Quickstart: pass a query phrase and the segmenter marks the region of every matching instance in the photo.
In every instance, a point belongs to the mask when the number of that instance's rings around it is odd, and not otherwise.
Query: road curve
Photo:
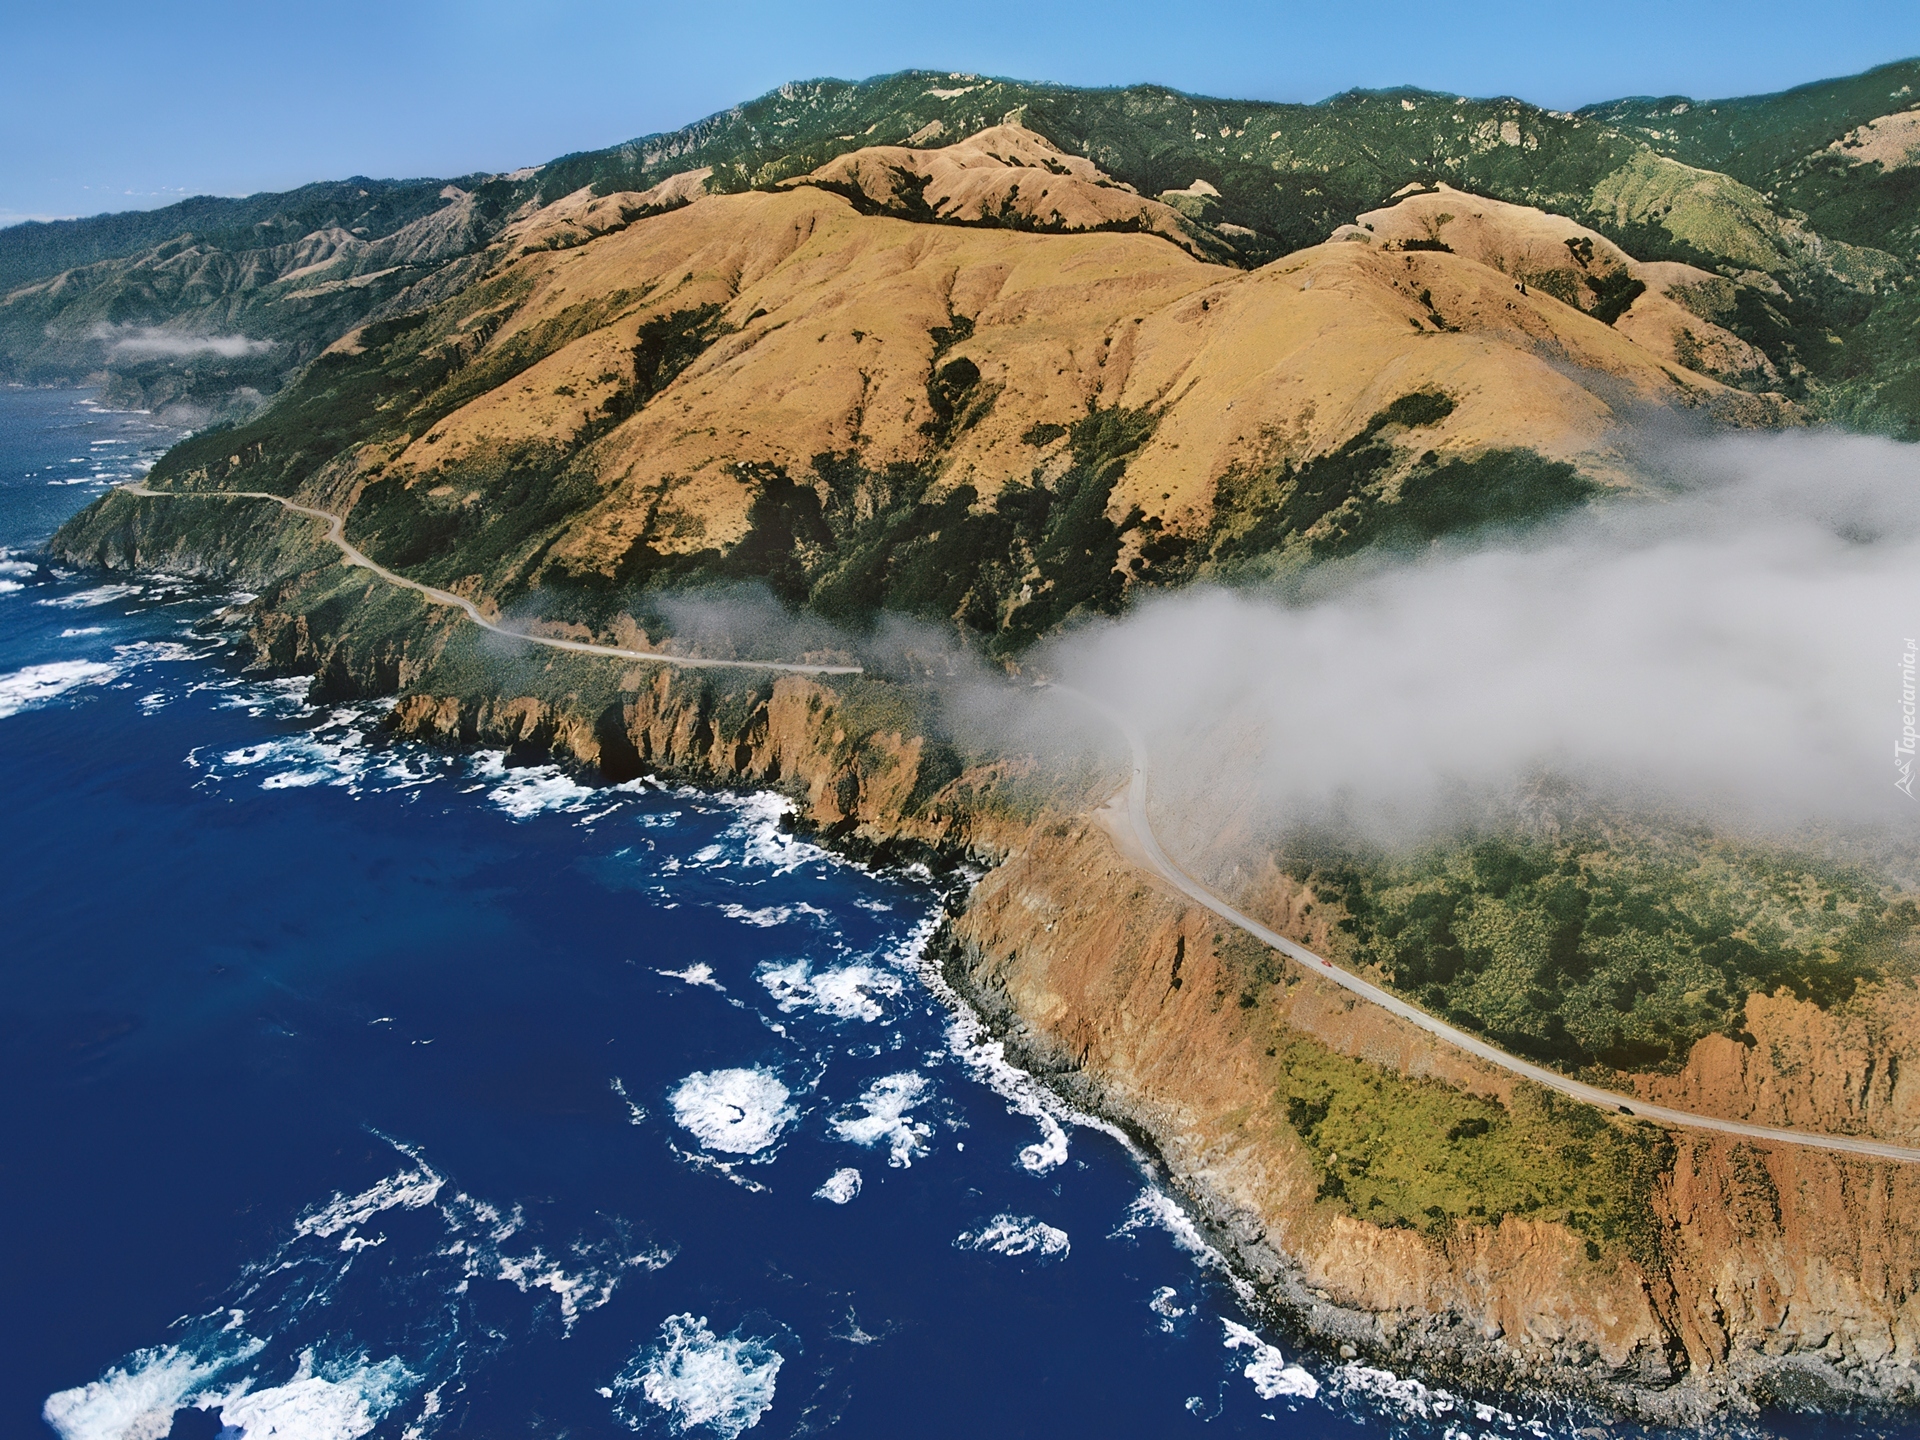
[[[1123,715],[1085,693],[1057,683],[1054,687],[1099,711],[1126,737],[1132,754],[1127,819],[1152,867],[1179,891],[1224,920],[1341,987],[1455,1047],[1486,1062],[1583,1103],[1659,1124],[1725,1133],[1759,1141],[1813,1147],[1873,1159],[1920,1164],[1920,1150],[1862,1137],[1830,1135],[1762,1126],[1658,1106],[1579,1082],[1511,1055],[1427,1013],[1338,966],[1237,910],[1190,876],[1167,856],[1154,834],[1147,814],[1147,751],[1143,737]],[[418,592],[431,602],[460,609],[477,626],[506,638],[565,651],[690,668],[733,669],[821,675],[864,673],[861,666],[725,660],[673,656],[558,638],[528,635],[491,622],[465,597],[402,576],[373,561],[345,538],[343,519],[332,511],[306,506],[266,491],[155,491],[139,480],[118,487],[121,491],[144,498],[262,499],[327,524],[327,537],[350,565],[366,569],[392,584]]]
[[[366,569],[393,585],[418,592],[433,603],[458,608],[478,627],[514,640],[572,652],[700,669],[730,669],[816,675],[863,674],[862,666],[692,658],[634,650],[561,638],[537,636],[506,628],[487,619],[472,602],[456,594],[412,580],[376,563],[345,538],[343,518],[331,511],[305,506],[269,492],[235,491],[155,491],[139,480],[116,487],[122,492],[145,498],[261,499],[274,501],[289,511],[326,522],[328,538],[349,565]]]
[[[1718,1132],[1758,1141],[1825,1149],[1870,1159],[1920,1163],[1920,1150],[1867,1138],[1775,1128],[1672,1109],[1582,1083],[1512,1055],[1417,1008],[1385,990],[1340,967],[1237,910],[1189,875],[1168,857],[1154,835],[1147,813],[1147,751],[1142,735],[1123,715],[1085,693],[1057,683],[1054,687],[1099,711],[1127,738],[1132,757],[1127,809],[1129,824],[1154,869],[1176,889],[1216,915],[1317,974],[1445,1042],[1488,1063],[1583,1103],[1657,1124]]]

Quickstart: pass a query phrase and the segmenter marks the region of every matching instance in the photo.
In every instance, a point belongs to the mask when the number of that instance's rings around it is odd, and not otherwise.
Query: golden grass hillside
[[[728,548],[747,533],[757,467],[776,467],[804,482],[816,456],[846,457],[873,473],[900,465],[936,466],[936,488],[969,484],[984,506],[1009,482],[1045,484],[1065,463],[1064,429],[1097,408],[1150,413],[1154,429],[1110,497],[1115,517],[1137,508],[1176,534],[1207,532],[1223,475],[1284,458],[1302,461],[1342,446],[1397,397],[1423,390],[1452,396],[1453,412],[1420,436],[1440,456],[1522,446],[1616,485],[1631,478],[1615,440],[1622,415],[1640,406],[1700,411],[1738,423],[1775,423],[1788,413],[1779,401],[1733,390],[1676,362],[1670,328],[1685,322],[1730,352],[1741,343],[1662,294],[1690,277],[1659,274],[1561,218],[1453,192],[1413,195],[1328,242],[1251,272],[1205,262],[1155,233],[1054,234],[873,215],[820,186],[711,196],[678,185],[673,207],[589,235],[591,213],[618,213],[621,197],[573,198],[546,225],[567,221],[576,244],[524,250],[506,263],[489,292],[510,298],[461,322],[481,357],[561,331],[574,337],[413,436],[391,456],[405,483],[485,507],[488,480],[512,454],[571,454],[592,473],[593,496],[554,538],[549,555],[576,570],[612,567],[637,538],[666,553]],[[1655,282],[1616,326],[1515,277],[1571,268],[1569,236],[1589,239],[1591,269],[1646,270]],[[703,349],[663,390],[608,428],[608,401],[635,384],[642,328],[675,317],[701,317]],[[959,413],[943,416],[930,381],[957,359],[978,369]],[[1026,152],[1012,126],[966,141],[985,152]],[[845,157],[847,174],[892,162],[890,150]],[[1396,242],[1438,230],[1453,248],[1404,249]]]

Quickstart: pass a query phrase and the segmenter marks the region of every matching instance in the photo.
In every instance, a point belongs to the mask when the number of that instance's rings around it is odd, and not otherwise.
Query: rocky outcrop
[[[1073,1101],[1122,1122],[1161,1158],[1169,1182],[1273,1310],[1327,1347],[1481,1393],[1551,1389],[1647,1419],[1687,1422],[1729,1405],[1915,1400],[1920,1314],[1920,1177],[1905,1167],[1553,1114],[1528,1088],[1249,944],[1136,866],[1066,785],[1026,762],[958,752],[906,686],[860,677],[771,676],[480,650],[477,633],[336,557],[270,503],[195,497],[145,503],[119,496],[62,533],[59,559],[120,569],[163,568],[259,587],[248,638],[257,661],[279,671],[312,671],[323,697],[399,694],[389,731],[434,744],[499,747],[527,761],[557,755],[619,781],[648,771],[699,783],[779,788],[797,801],[799,822],[846,851],[884,861],[974,859],[994,865],[936,942],[949,981],[1007,1038],[1012,1054]],[[1875,989],[1832,1013],[1784,998],[1756,997],[1746,1017],[1755,1044],[1710,1037],[1678,1075],[1640,1078],[1640,1093],[1701,1111],[1905,1138],[1914,1130],[1911,1082],[1879,1057],[1907,1051],[1919,1005],[1905,982]],[[1568,1151],[1611,1144],[1632,1173],[1585,1172],[1633,1222],[1609,1230],[1576,1204],[1476,1192],[1471,1149],[1441,1147],[1454,1196],[1431,1210],[1384,1213],[1357,1202],[1353,1165],[1295,1109],[1301,1056],[1383,1089],[1367,1102],[1379,1154],[1433,1144],[1434,1115],[1469,1137],[1492,1116],[1532,1117],[1527,1163],[1553,1184],[1579,1172]],[[1309,889],[1265,865],[1245,900],[1273,924],[1324,950],[1335,940]]]
[[[1684,1068],[1676,1074],[1638,1076],[1635,1089],[1648,1100],[1690,1110],[1780,1126],[1870,1136],[1911,1144],[1920,1139],[1920,1080],[1898,1057],[1920,1054],[1920,986],[1910,976],[1900,976],[1869,987],[1842,1008],[1824,1009],[1786,994],[1751,996],[1746,1004],[1744,1037],[1708,1036],[1695,1045]]]
[[[1690,1134],[1671,1135],[1633,1197],[1648,1218],[1643,1232],[1602,1244],[1549,1212],[1457,1221],[1425,1230],[1372,1223],[1330,1192],[1323,1163],[1290,1119],[1273,1057],[1293,1036],[1402,1078],[1517,1108],[1516,1083],[1294,967],[1250,996],[1215,920],[1134,868],[1093,824],[1058,816],[1037,826],[978,888],[944,940],[947,976],[1007,1035],[1014,1053],[1076,1102],[1123,1121],[1149,1140],[1213,1237],[1279,1310],[1330,1346],[1474,1388],[1550,1388],[1652,1421],[1688,1422],[1728,1405],[1915,1400],[1920,1323],[1920,1179],[1910,1168]]]
[[[617,781],[645,773],[660,773],[702,783],[779,789],[797,800],[802,824],[850,852],[881,860],[997,858],[1017,835],[1017,822],[996,816],[992,797],[1021,767],[998,762],[966,768],[928,753],[936,747],[923,735],[874,726],[859,716],[861,682],[831,684],[805,677],[715,679],[713,673],[639,664],[618,677],[611,692],[583,705],[578,694],[557,701],[524,694],[513,698],[416,693],[402,699],[387,722],[394,734],[441,744],[497,746],[519,754],[566,757]]]

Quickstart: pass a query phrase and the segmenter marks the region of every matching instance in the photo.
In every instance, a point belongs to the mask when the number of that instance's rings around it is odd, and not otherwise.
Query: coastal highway
[[[343,519],[333,512],[300,504],[269,492],[235,491],[155,491],[139,480],[116,487],[122,492],[149,499],[248,499],[273,501],[291,512],[325,522],[328,540],[340,551],[348,565],[368,570],[393,585],[415,591],[433,603],[460,609],[473,623],[489,631],[514,640],[572,652],[677,666],[682,668],[731,669],[818,675],[864,674],[862,666],[695,658],[615,647],[555,637],[536,636],[502,626],[486,618],[472,602],[456,594],[409,579],[376,563],[345,538]]]
[[[1163,879],[1201,906],[1311,971],[1456,1048],[1497,1067],[1576,1100],[1613,1113],[1663,1125],[1713,1131],[1767,1143],[1813,1147],[1871,1159],[1920,1164],[1920,1150],[1868,1138],[1775,1128],[1673,1109],[1588,1085],[1511,1055],[1419,1009],[1272,930],[1226,903],[1174,863],[1160,846],[1148,817],[1148,754],[1143,736],[1123,715],[1085,693],[1055,683],[1051,687],[1078,699],[1100,713],[1126,737],[1132,755],[1126,817],[1142,856]],[[691,658],[526,634],[491,622],[465,597],[409,579],[376,563],[346,540],[342,518],[330,511],[303,505],[265,491],[156,491],[137,480],[118,487],[123,492],[149,499],[269,500],[294,513],[324,522],[329,540],[351,566],[367,569],[391,584],[418,592],[432,603],[458,608],[476,625],[509,639],[579,653],[692,668],[734,669],[820,675],[863,674],[861,666]]]
[[[1712,1131],[1772,1144],[1787,1144],[1829,1150],[1868,1159],[1920,1164],[1920,1150],[1869,1138],[1776,1128],[1678,1110],[1585,1084],[1514,1056],[1423,1011],[1267,927],[1223,901],[1169,858],[1154,835],[1148,815],[1148,753],[1143,736],[1124,716],[1091,696],[1057,683],[1051,686],[1097,710],[1125,736],[1131,751],[1131,771],[1125,815],[1140,852],[1158,875],[1180,892],[1219,917],[1322,977],[1456,1048],[1504,1070],[1573,1099],[1613,1113],[1666,1126]]]

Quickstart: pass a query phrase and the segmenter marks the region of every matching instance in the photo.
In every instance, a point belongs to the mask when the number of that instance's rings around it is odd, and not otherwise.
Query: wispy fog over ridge
[[[1478,548],[1437,548],[1412,561],[1355,575],[1314,601],[1289,605],[1256,592],[1201,589],[1146,600],[1125,620],[1065,637],[1047,659],[1062,679],[1114,701],[1149,733],[1156,769],[1156,801],[1269,824],[1339,815],[1376,840],[1406,839],[1447,816],[1448,798],[1554,772],[1618,799],[1650,798],[1764,826],[1862,822],[1920,836],[1920,804],[1899,789],[1904,660],[1920,631],[1920,447],[1832,432],[1688,442],[1659,457],[1665,480],[1648,498],[1601,506],[1553,530]]]
[[[236,359],[272,350],[274,342],[240,335],[193,335],[158,328],[102,322],[90,332],[93,338],[106,342],[110,354],[118,359],[172,359],[206,355],[229,359]]]

